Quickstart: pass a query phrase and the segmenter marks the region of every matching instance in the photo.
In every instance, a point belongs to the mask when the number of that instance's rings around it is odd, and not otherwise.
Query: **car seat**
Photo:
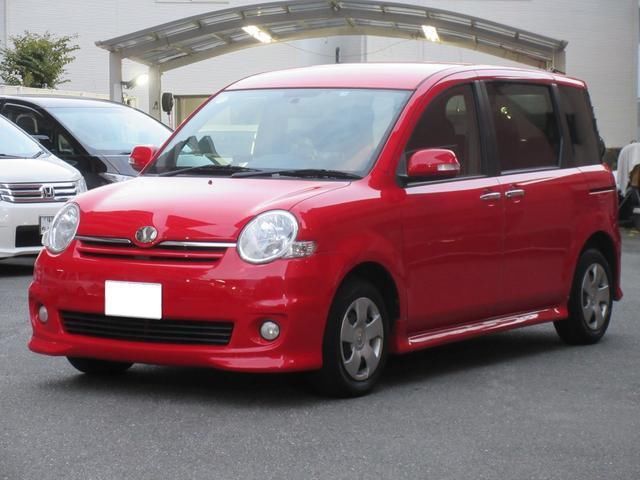
[[[30,135],[34,135],[38,134],[38,128],[36,120],[32,115],[26,114],[19,114],[15,120],[15,124],[21,128]]]

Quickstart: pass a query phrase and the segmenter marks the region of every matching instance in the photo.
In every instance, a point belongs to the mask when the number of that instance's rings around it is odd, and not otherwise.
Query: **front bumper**
[[[44,251],[36,262],[33,282],[29,291],[30,316],[33,334],[28,346],[32,351],[48,355],[84,357],[140,363],[209,367],[240,371],[296,371],[319,369],[322,364],[322,343],[326,319],[335,288],[327,269],[329,262],[320,255],[294,260],[278,260],[266,265],[250,265],[241,260],[234,249],[230,249],[213,265],[191,262],[159,262],[85,257],[72,246],[62,254],[55,257]],[[233,332],[227,345],[190,345],[107,339],[67,333],[59,312],[69,311],[103,315],[104,311],[104,280],[161,283],[163,287],[163,319],[233,323]],[[274,320],[280,325],[281,334],[274,342],[268,342],[259,337],[259,327],[266,318]],[[39,305],[47,306],[49,318],[46,324],[37,319]]]
[[[39,245],[20,247],[16,247],[16,229],[19,227],[39,227],[40,216],[54,216],[64,204],[62,203],[40,203],[18,204],[0,201],[0,259],[22,255],[31,255],[38,254],[41,250],[43,246]]]

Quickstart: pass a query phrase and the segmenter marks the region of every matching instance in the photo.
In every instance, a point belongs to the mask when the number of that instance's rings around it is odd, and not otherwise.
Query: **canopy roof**
[[[246,32],[243,27],[254,26],[267,33],[275,42],[340,35],[367,35],[425,40],[423,26],[435,28],[441,43],[477,50],[539,68],[564,68],[560,59],[567,42],[543,36],[513,27],[458,13],[409,4],[392,3],[370,0],[341,1],[337,0],[294,0],[241,6],[199,14],[96,43],[100,47],[140,63],[156,67],[163,72],[213,57],[263,44]]]

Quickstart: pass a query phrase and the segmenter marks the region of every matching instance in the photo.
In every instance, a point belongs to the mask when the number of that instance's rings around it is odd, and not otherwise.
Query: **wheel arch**
[[[620,267],[618,260],[618,252],[613,239],[610,235],[603,231],[597,231],[590,236],[585,242],[578,258],[588,249],[595,249],[601,252],[606,259],[612,271],[612,275],[614,283],[614,292],[619,291]]]
[[[393,276],[387,268],[380,263],[373,261],[364,261],[353,266],[343,277],[339,285],[339,288],[346,282],[353,278],[358,278],[369,281],[376,287],[382,296],[390,319],[390,329],[392,329],[400,314],[400,297],[397,283]]]

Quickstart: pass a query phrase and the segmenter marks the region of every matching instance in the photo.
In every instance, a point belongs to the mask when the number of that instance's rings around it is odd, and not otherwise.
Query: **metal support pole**
[[[3,48],[8,48],[9,38],[9,0],[0,0],[0,43]]]
[[[566,50],[562,50],[554,53],[553,58],[553,63],[552,67],[554,70],[564,74],[567,73],[566,66]]]
[[[109,93],[111,101],[121,102],[123,101],[122,80],[122,60],[121,55],[117,52],[109,52]]]
[[[161,75],[159,67],[150,65],[148,73],[149,77],[148,86],[149,110],[149,114],[156,119],[161,120]]]

